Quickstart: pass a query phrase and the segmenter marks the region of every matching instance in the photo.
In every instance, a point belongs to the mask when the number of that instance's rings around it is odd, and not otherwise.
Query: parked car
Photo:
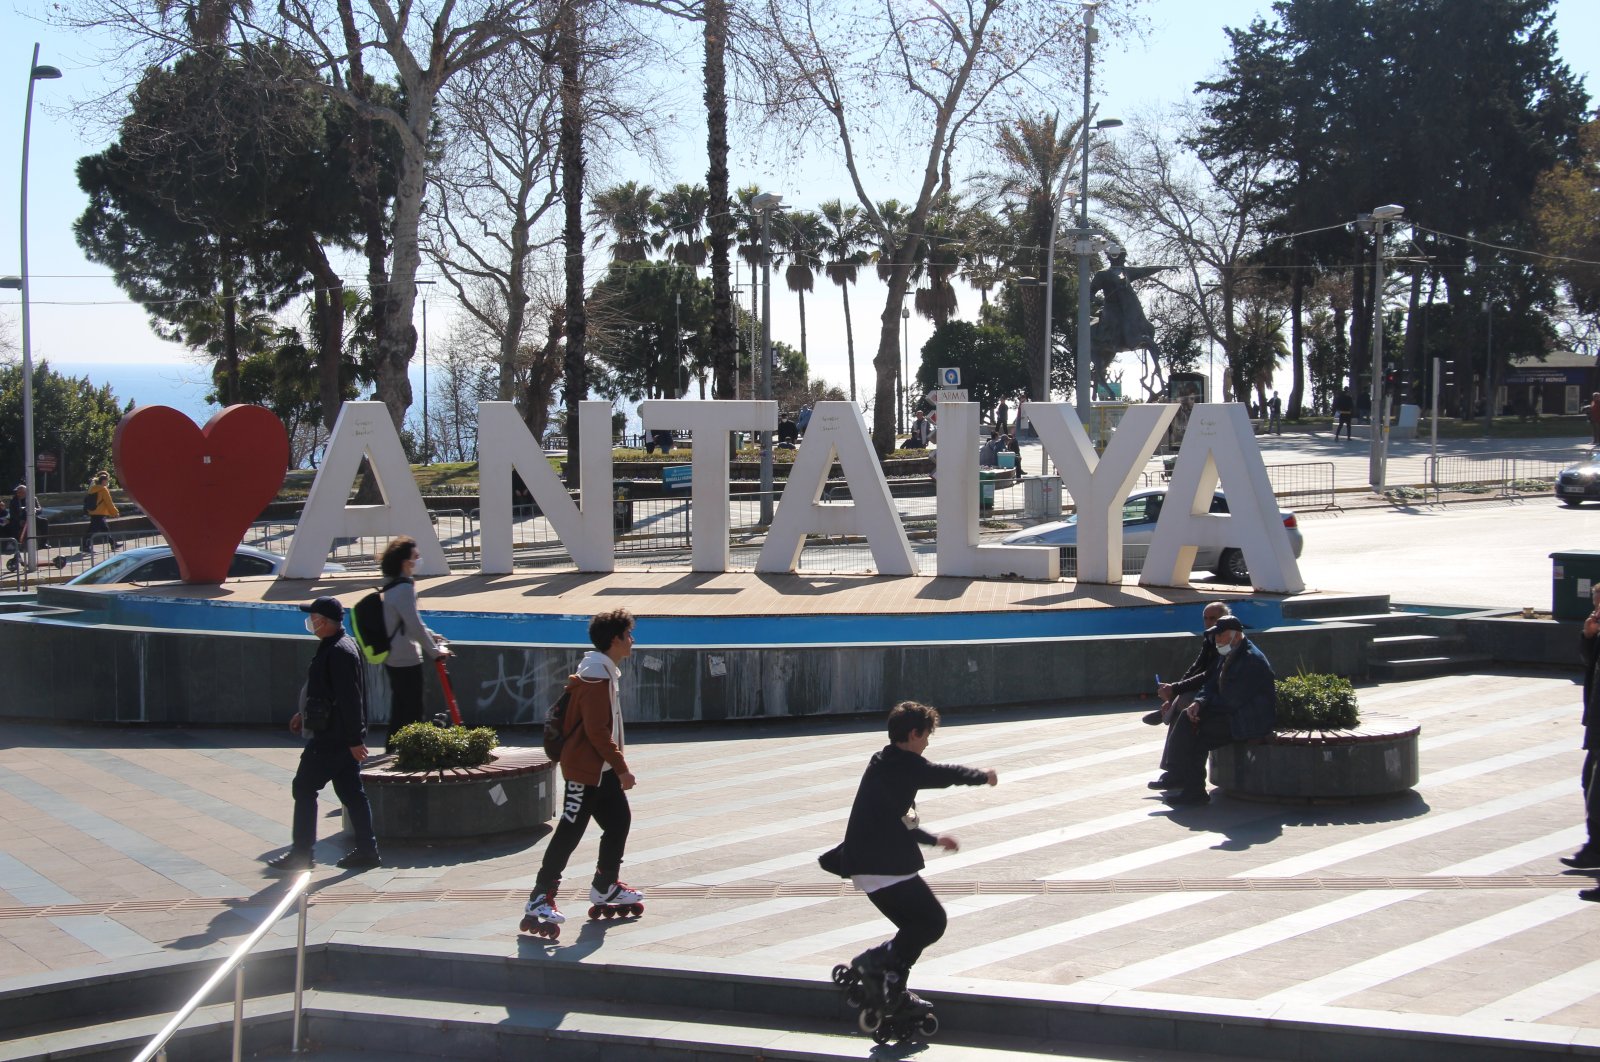
[[[67,581],[67,585],[162,582],[181,579],[177,561],[170,546],[146,546],[123,550]],[[254,547],[240,545],[228,572],[228,578],[279,574],[287,560],[285,556]],[[325,575],[346,571],[344,565],[329,563],[322,568]]]
[[[1140,565],[1153,537],[1157,521],[1167,493],[1165,486],[1134,491],[1124,503],[1122,516],[1123,528],[1124,570],[1129,567],[1129,559]],[[1077,516],[1046,523],[1011,533],[1002,539],[1002,543],[1024,545],[1056,545],[1062,548],[1063,569],[1076,570]],[[1224,579],[1237,583],[1249,582],[1249,573],[1241,548],[1199,547],[1196,553],[1194,568],[1213,572]],[[1294,512],[1280,509],[1279,514],[1288,533],[1294,555],[1298,558],[1302,554],[1303,540]],[[1214,495],[1209,511],[1213,513],[1228,513],[1228,505],[1223,493],[1219,490]]]
[[[1600,449],[1584,460],[1563,470],[1558,474],[1555,485],[1555,495],[1565,506],[1576,507],[1587,501],[1600,501]]]

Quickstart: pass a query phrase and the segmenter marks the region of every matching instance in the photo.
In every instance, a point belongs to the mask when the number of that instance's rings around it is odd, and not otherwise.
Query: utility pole
[[[773,193],[763,193],[751,199],[751,206],[760,211],[762,222],[762,348],[761,397],[763,401],[772,401],[772,369],[770,258],[770,228],[771,212],[782,204],[782,197]],[[761,498],[760,507],[760,523],[770,527],[773,516],[773,443],[772,432],[763,430],[761,434],[760,473]]]
[[[1383,282],[1384,227],[1386,223],[1397,222],[1405,212],[1402,206],[1391,204],[1376,208],[1369,214],[1357,215],[1357,226],[1373,232],[1376,245],[1371,352],[1369,483],[1373,493],[1381,493],[1385,485],[1388,420],[1384,406],[1383,333],[1384,327],[1382,298]]]

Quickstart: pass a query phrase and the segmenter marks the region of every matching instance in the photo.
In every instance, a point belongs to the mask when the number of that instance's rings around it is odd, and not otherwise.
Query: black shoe
[[[1180,791],[1164,793],[1161,798],[1162,802],[1172,807],[1187,806],[1196,806],[1209,804],[1211,797],[1204,791],[1198,791],[1180,790]]]
[[[353,869],[357,870],[375,868],[382,865],[379,853],[374,849],[354,849],[336,861],[336,866],[341,869]]]
[[[1142,716],[1141,720],[1144,724],[1154,726],[1159,725],[1163,722],[1162,713],[1159,708]]]
[[[1560,857],[1560,862],[1569,867],[1576,869],[1600,869],[1600,851],[1586,845],[1571,857]]]
[[[1595,902],[1600,902],[1600,887],[1581,890],[1577,895],[1580,900]]]
[[[313,869],[314,861],[310,853],[292,849],[266,860],[267,866],[273,870],[283,872],[295,872]]]
[[[1147,783],[1147,788],[1157,791],[1166,791],[1176,788],[1176,784],[1170,779],[1166,775]]]

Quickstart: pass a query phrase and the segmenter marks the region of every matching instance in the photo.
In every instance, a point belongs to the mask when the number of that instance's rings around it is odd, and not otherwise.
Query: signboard
[[[960,369],[956,367],[939,368],[938,382],[941,387],[950,388],[959,388],[961,384],[961,376]]]
[[[670,489],[689,488],[692,484],[692,465],[681,465],[679,466],[665,466],[662,470],[662,483],[664,488]]]
[[[929,393],[930,400],[936,404],[942,402],[968,401],[967,390],[959,388],[947,388],[933,391]]]
[[[57,468],[57,456],[53,453],[41,453],[36,455],[36,467],[38,472],[43,473],[54,473]]]

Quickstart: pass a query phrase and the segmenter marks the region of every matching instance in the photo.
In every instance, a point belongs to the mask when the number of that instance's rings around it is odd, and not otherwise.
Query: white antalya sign
[[[1198,546],[1240,547],[1257,590],[1296,594],[1305,589],[1244,407],[1207,404],[1194,407],[1143,571],[1140,585],[1186,586]],[[860,535],[867,543],[879,575],[910,575],[917,569],[860,409],[848,401],[817,403],[755,567],[765,573],[795,572],[807,534]],[[574,502],[510,402],[484,402],[479,407],[482,574],[506,574],[513,571],[511,477],[516,470],[580,571],[613,571],[611,408],[606,402],[582,402],[579,409],[582,482],[599,486]],[[336,538],[409,534],[420,543],[419,575],[447,575],[448,565],[385,407],[376,401],[343,405],[283,570],[286,578],[317,578]],[[1121,508],[1178,407],[1174,405],[1133,405],[1102,455],[1096,456],[1072,404],[1028,403],[1027,413],[1078,508],[1078,582],[1121,583]],[[1059,576],[1059,550],[1053,546],[979,545],[978,527],[979,407],[969,402],[942,403],[937,470],[937,575],[1052,580]],[[644,429],[683,429],[692,433],[692,565],[695,571],[722,572],[728,568],[729,433],[775,430],[777,403],[750,401],[649,400],[639,406]],[[377,506],[347,503],[363,456],[369,459],[385,501]],[[821,501],[829,470],[837,461],[849,487],[850,501]],[[1229,496],[1229,514],[1209,514],[1210,496],[1220,481]]]

